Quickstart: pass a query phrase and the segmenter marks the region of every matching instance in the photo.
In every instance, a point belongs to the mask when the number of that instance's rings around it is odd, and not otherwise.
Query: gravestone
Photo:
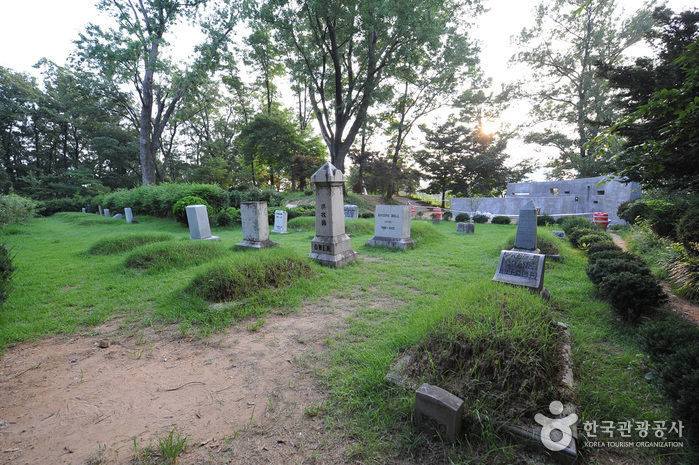
[[[98,205],[99,215],[99,216],[103,216],[103,209],[101,205]]]
[[[418,426],[424,426],[435,429],[443,440],[451,442],[455,442],[461,434],[462,428],[463,400],[443,389],[424,382],[416,392],[416,396],[414,412],[414,418]]]
[[[276,210],[275,213],[274,227],[273,231],[274,233],[285,234],[287,233],[287,226],[288,212],[281,210]]]
[[[91,208],[91,204],[88,204],[87,207],[87,213],[92,213]]]
[[[122,219],[123,217],[123,215],[121,214],[116,214],[112,217],[115,219]]]
[[[84,206],[82,209],[82,213],[86,213],[86,209]]]
[[[501,282],[526,287],[541,294],[543,289],[544,275],[545,255],[516,251],[502,250],[496,272],[493,281]]]
[[[133,217],[132,209],[128,207],[127,206],[124,210],[124,212],[127,224],[128,223],[132,223]]]
[[[468,223],[460,222],[458,223],[457,224],[457,233],[460,233],[471,234],[475,233],[475,225],[472,223]]]
[[[191,205],[186,207],[186,213],[189,226],[191,239],[196,240],[219,240],[218,236],[212,236],[209,223],[207,209],[205,205]]]
[[[344,218],[347,219],[358,219],[358,206],[356,205],[344,205]]]
[[[560,239],[565,239],[565,232],[563,231],[552,231],[553,235],[559,238]]]
[[[358,255],[351,249],[350,240],[345,231],[345,219],[343,205],[343,187],[345,180],[345,175],[328,161],[310,178],[315,187],[316,196],[315,235],[311,242],[312,251],[308,256],[323,266],[342,267],[356,260]]]
[[[404,249],[414,247],[415,241],[410,238],[411,226],[411,221],[410,206],[401,206],[379,205],[376,207],[375,222],[375,236],[367,241],[367,245],[372,246],[377,246],[381,245],[393,248]]]
[[[243,241],[235,245],[236,247],[243,248],[261,249],[278,246],[278,243],[269,240],[269,230],[267,202],[263,201],[253,201],[249,202],[241,202],[240,207],[241,218],[243,233]]]
[[[537,222],[537,216],[536,209],[533,202],[530,201],[520,210],[514,247],[512,250],[526,252],[537,252],[536,242]]]
[[[104,216],[109,218],[110,216],[110,210],[105,208],[103,211],[104,211]]]

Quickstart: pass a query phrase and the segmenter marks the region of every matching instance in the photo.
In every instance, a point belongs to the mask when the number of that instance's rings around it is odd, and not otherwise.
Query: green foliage
[[[122,234],[106,237],[97,241],[87,252],[93,255],[108,255],[115,254],[134,249],[143,245],[152,243],[172,240],[173,236],[167,233],[149,232],[144,233]]]
[[[506,225],[511,223],[511,219],[507,216],[496,216],[491,219],[491,223],[496,224]]]
[[[613,239],[606,233],[602,234],[597,232],[593,233],[584,235],[578,239],[578,243],[581,249],[587,250],[589,246],[601,243],[613,243]]]
[[[188,183],[164,183],[156,186],[152,185],[143,186],[128,190],[119,190],[112,193],[99,196],[93,199],[93,206],[99,204],[114,210],[122,210],[127,207],[132,208],[134,214],[155,216],[163,218],[172,216],[174,205],[181,199],[188,196],[196,196],[202,199],[216,211],[220,210],[228,206],[228,193],[223,189],[215,185]]]
[[[288,252],[283,253],[255,254],[245,253],[243,258],[236,257],[225,262],[217,264],[195,277],[187,289],[188,293],[199,296],[210,302],[224,302],[246,298],[266,289],[284,287],[300,279],[308,279],[315,274],[305,258],[300,258]]]
[[[598,286],[606,276],[622,272],[627,272],[639,275],[645,275],[649,276],[651,273],[649,268],[645,265],[641,264],[635,261],[616,258],[597,259],[594,263],[588,265],[585,271],[592,283]]]
[[[476,214],[478,215],[474,215],[472,219],[474,223],[478,223],[482,224],[487,223],[489,219],[488,216],[484,215],[482,215]]]
[[[375,214],[372,212],[363,212],[358,216],[361,218],[370,219],[375,217]]]
[[[583,229],[594,230],[594,227],[598,229],[594,223],[587,219],[583,217],[569,216],[571,217],[562,217],[560,220],[560,226],[568,236],[575,229]]]
[[[470,215],[467,213],[461,212],[463,213],[458,213],[455,218],[455,221],[458,222],[469,222],[470,220]]]
[[[555,218],[550,215],[546,213],[537,216],[537,225],[540,226],[554,225],[556,222]]]
[[[585,236],[594,235],[600,236],[604,237],[605,235],[609,238],[609,235],[601,230],[596,226],[593,225],[592,227],[584,227],[576,228],[566,232],[568,240],[574,247],[579,248],[581,247],[580,239]]]
[[[632,261],[645,266],[644,260],[640,257],[634,254],[624,251],[620,249],[613,249],[611,250],[601,250],[594,253],[588,252],[588,264],[591,265],[595,263],[599,260],[619,259],[620,260]]]
[[[699,255],[699,208],[695,208],[686,213],[679,222],[677,226],[677,236],[684,246],[686,250]]]
[[[657,307],[667,299],[661,287],[653,276],[645,274],[636,274],[626,271],[608,275],[603,278],[598,287],[600,295],[611,303],[614,308],[621,312],[622,317],[630,321],[635,321]]]
[[[558,246],[559,240],[553,236],[549,231],[537,231],[537,238],[536,242],[539,253],[547,255],[560,255],[560,250]],[[502,250],[509,250],[513,248],[515,243],[516,235],[512,233]]]
[[[143,270],[149,270],[154,272],[197,265],[225,256],[228,252],[216,241],[197,241],[187,240],[185,241],[173,241],[161,242],[142,247],[130,254],[125,261],[125,267]]]
[[[449,211],[445,211],[443,214],[443,219],[446,221],[450,221],[454,215],[453,212]]]
[[[284,196],[280,193],[270,188],[261,189],[256,187],[251,187],[244,190],[235,190],[231,191],[229,200],[231,206],[239,209],[241,202],[254,201],[263,201],[267,202],[268,208],[282,206],[284,201]]]
[[[36,204],[34,201],[13,194],[11,195],[0,195],[0,229],[14,224],[22,224],[34,216],[36,208]]]
[[[696,388],[699,384],[699,329],[688,323],[678,318],[665,320],[650,321],[642,325],[639,331],[639,340],[644,351],[650,355],[653,369],[657,375],[657,380],[661,388],[677,407],[677,411],[685,421],[690,423],[690,427],[699,427],[699,392]]]
[[[675,237],[675,228],[686,208],[685,202],[680,201],[665,200],[662,195],[658,198],[652,198],[645,197],[637,200],[630,204],[622,213],[621,218],[633,225],[642,220],[648,222],[652,230],[657,234],[664,237]]]
[[[210,218],[213,214],[213,208],[203,199],[199,197],[195,196],[186,196],[175,203],[172,208],[172,214],[177,221],[182,224],[186,226],[188,225],[188,221],[186,211],[187,206],[196,205],[204,205],[207,209],[207,214]]]
[[[589,257],[600,252],[612,250],[617,251],[623,251],[620,247],[613,242],[598,242],[598,243],[591,245],[587,248],[587,252]]]
[[[315,205],[299,205],[299,206],[288,209],[288,219],[296,218],[302,216],[310,216],[315,217]]]
[[[220,227],[227,227],[236,224],[240,224],[241,218],[240,211],[232,207],[227,207],[219,212],[216,216],[216,225]]]
[[[159,437],[157,441],[157,449],[160,455],[168,464],[175,465],[177,464],[177,457],[186,452],[190,445],[188,438],[184,435],[174,426],[165,437]]]
[[[88,199],[81,197],[74,197],[70,198],[66,197],[67,198],[61,198],[38,201],[37,204],[37,209],[40,215],[45,216],[49,216],[59,212],[80,212],[82,208],[86,208],[90,202]]]
[[[699,299],[699,257],[695,254],[679,254],[673,259],[666,264],[668,271],[668,280],[672,283],[676,294],[697,302]]]
[[[5,243],[0,245],[0,307],[5,302],[12,288],[12,280],[15,269],[13,265],[13,258]]]

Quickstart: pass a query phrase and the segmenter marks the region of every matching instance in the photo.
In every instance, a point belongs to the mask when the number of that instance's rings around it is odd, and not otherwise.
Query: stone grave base
[[[357,253],[351,249],[342,253],[333,255],[313,252],[307,256],[323,266],[334,267],[339,268],[344,266],[357,260]]]
[[[392,248],[396,248],[402,250],[415,247],[415,240],[408,238],[404,238],[400,239],[387,237],[374,236],[373,238],[367,240],[367,245],[372,246],[386,246]]]
[[[190,237],[190,240],[218,240],[220,239],[219,236],[211,236],[207,237],[199,238],[194,238]],[[135,219],[132,223],[136,223]]]
[[[260,241],[243,240],[243,241],[235,245],[236,248],[244,248],[261,249],[275,247],[279,245],[278,243],[270,240]]]

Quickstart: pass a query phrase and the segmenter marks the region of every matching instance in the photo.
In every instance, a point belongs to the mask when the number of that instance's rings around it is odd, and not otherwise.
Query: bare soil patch
[[[319,369],[327,338],[340,330],[355,307],[349,299],[330,299],[304,307],[300,312],[288,315],[268,315],[264,324],[257,332],[246,329],[249,321],[206,342],[181,337],[171,330],[133,329],[119,327],[117,322],[97,329],[99,334],[52,338],[11,348],[0,358],[0,464],[38,464],[131,463],[134,456],[134,440],[140,449],[153,445],[175,427],[195,445],[177,462],[182,464],[237,463],[345,463],[346,448],[352,444],[337,430],[330,430],[320,414],[328,395],[316,381],[314,370]]]

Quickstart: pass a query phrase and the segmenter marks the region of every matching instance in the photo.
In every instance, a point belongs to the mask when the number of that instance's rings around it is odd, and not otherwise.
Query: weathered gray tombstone
[[[451,442],[455,442],[461,434],[462,428],[463,400],[443,389],[424,382],[416,392],[416,396],[414,412],[414,418],[418,426],[425,426],[430,428],[434,428],[442,439]]]
[[[113,216],[114,219],[122,219],[123,217],[123,215],[119,213]]]
[[[312,240],[312,251],[308,256],[323,266],[342,267],[356,260],[358,255],[351,249],[350,238],[345,232],[345,221],[343,205],[343,187],[345,180],[345,175],[328,161],[310,178],[315,187],[316,195],[315,236]]]
[[[457,224],[457,233],[460,233],[471,234],[475,233],[475,225],[472,223],[468,223],[460,222],[458,223]]]
[[[377,205],[376,209],[375,222],[375,236],[367,240],[367,245],[372,246],[387,246],[393,248],[404,249],[414,247],[415,241],[410,238],[411,226],[411,213],[410,206]]]
[[[110,210],[105,208],[103,211],[104,211],[104,216],[109,218],[110,216]]]
[[[344,205],[344,218],[347,219],[358,219],[358,206],[356,205]]]
[[[243,248],[261,249],[278,246],[278,243],[269,240],[269,231],[267,203],[264,201],[254,201],[250,202],[241,202],[240,207],[241,218],[243,233],[243,241],[235,245],[236,247]]]
[[[82,213],[86,213],[86,209],[84,206],[82,209]]]
[[[563,231],[552,231],[553,234],[560,239],[565,239],[565,232]]]
[[[536,242],[537,224],[537,213],[533,202],[530,201],[520,210],[514,247],[512,250],[526,252],[536,252],[537,250]]]
[[[103,216],[103,209],[101,205],[98,205],[99,215],[99,216]]]
[[[128,207],[127,206],[124,210],[124,212],[127,224],[128,223],[132,223],[133,217],[132,209]]]
[[[219,240],[218,236],[212,236],[209,223],[207,209],[205,205],[191,205],[186,207],[186,213],[189,226],[191,239],[196,240]]]
[[[288,212],[281,210],[276,210],[275,213],[274,227],[273,231],[274,233],[285,234],[287,233],[287,226]]]
[[[496,273],[492,280],[525,287],[538,293],[543,292],[545,255],[525,252],[503,250],[501,253]]]

